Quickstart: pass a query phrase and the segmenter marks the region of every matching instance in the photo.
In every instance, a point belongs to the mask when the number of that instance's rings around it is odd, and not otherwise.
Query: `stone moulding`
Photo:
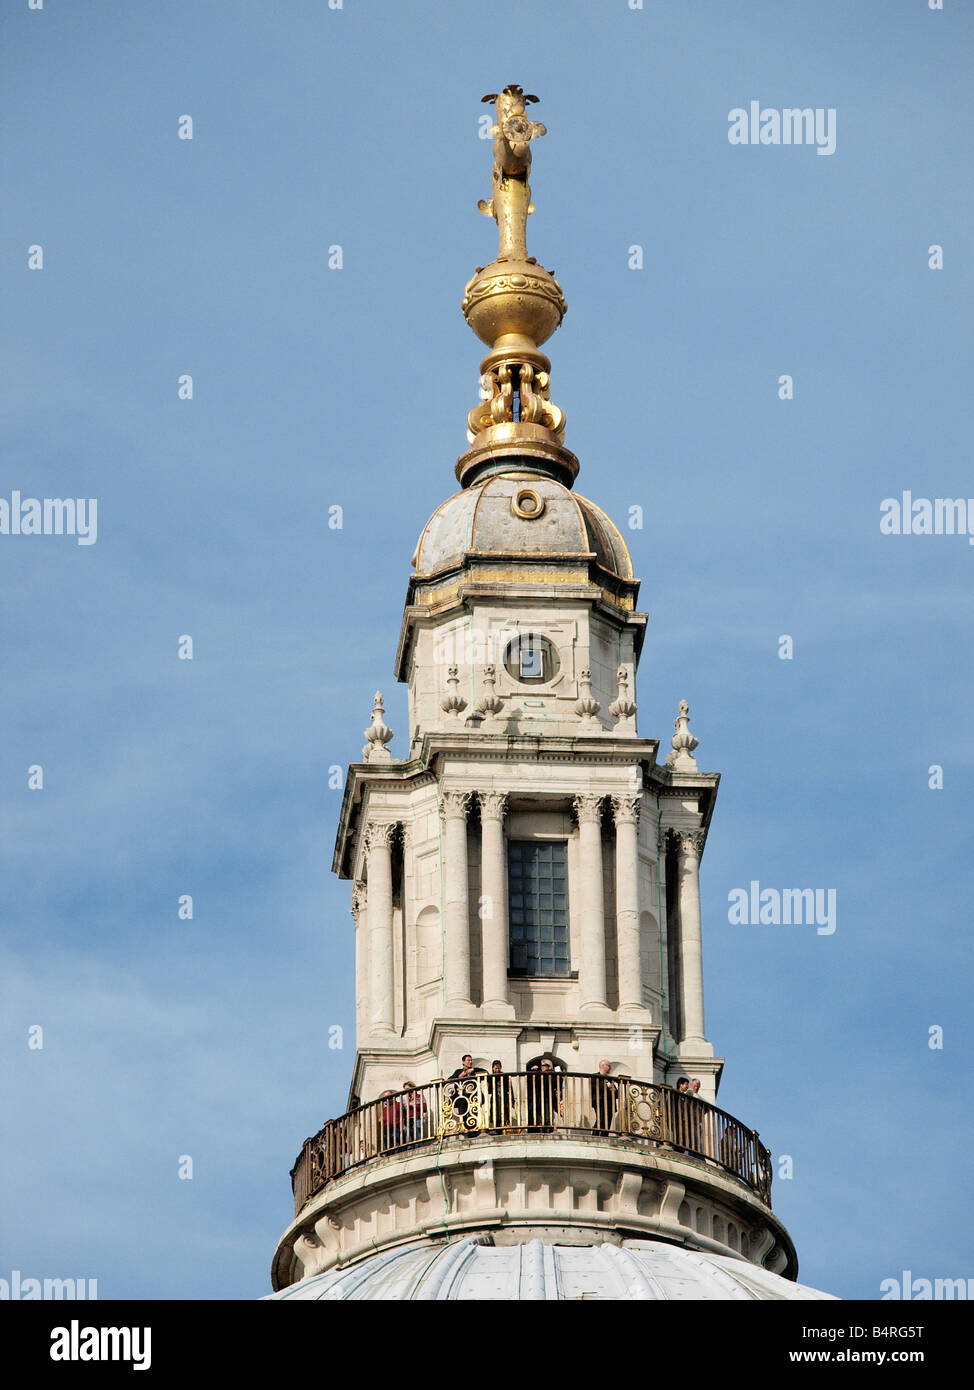
[[[494,1137],[487,1135],[447,1139],[437,1150],[385,1157],[341,1177],[305,1206],[281,1238],[272,1273],[275,1290],[312,1275],[403,1244],[491,1232],[496,1243],[522,1242],[543,1229],[548,1239],[587,1244],[649,1236],[676,1241],[692,1249],[734,1256],[792,1279],[797,1275],[797,1258],[787,1232],[770,1210],[742,1183],[702,1159],[667,1149],[648,1150],[637,1142],[575,1135],[568,1139],[559,1135]]]

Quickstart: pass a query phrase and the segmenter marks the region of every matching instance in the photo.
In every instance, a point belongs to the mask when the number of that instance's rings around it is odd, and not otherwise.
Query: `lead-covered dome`
[[[461,563],[466,555],[592,557],[601,568],[623,580],[633,580],[633,569],[628,549],[620,531],[600,508],[558,482],[532,471],[509,470],[480,480],[444,501],[425,525],[412,560],[417,576],[430,575]]]
[[[508,1245],[494,1245],[491,1236],[473,1236],[436,1246],[414,1245],[376,1254],[347,1267],[312,1276],[267,1298],[271,1300],[518,1301],[598,1299],[624,1301],[778,1301],[831,1300],[834,1296],[789,1280],[739,1258],[699,1252],[654,1240],[626,1240],[620,1245],[561,1245],[536,1239]]]

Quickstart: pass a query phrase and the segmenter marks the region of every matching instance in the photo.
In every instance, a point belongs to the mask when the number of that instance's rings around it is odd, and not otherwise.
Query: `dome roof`
[[[412,562],[418,575],[429,575],[459,563],[469,551],[482,555],[565,556],[595,555],[598,565],[618,577],[632,581],[633,571],[628,549],[619,530],[601,509],[551,478],[513,470],[482,479],[444,501],[429,520],[420,537]]]
[[[474,1236],[437,1246],[417,1245],[373,1255],[353,1265],[313,1276],[268,1297],[273,1300],[390,1300],[394,1301],[483,1300],[504,1301],[597,1299],[650,1301],[663,1300],[826,1300],[834,1296],[790,1281],[739,1258],[702,1253],[659,1241],[634,1239],[615,1245],[558,1245],[536,1240],[495,1247],[490,1236]]]

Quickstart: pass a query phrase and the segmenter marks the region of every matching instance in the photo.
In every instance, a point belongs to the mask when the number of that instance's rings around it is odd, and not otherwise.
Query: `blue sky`
[[[2,15],[4,86],[5,443],[0,495],[98,498],[98,540],[0,535],[4,739],[0,740],[3,1114],[0,1274],[97,1278],[100,1297],[254,1297],[269,1290],[269,1259],[290,1212],[288,1171],[303,1137],[344,1106],[354,1046],[350,891],[329,873],[340,794],[330,770],[358,756],[377,685],[403,752],[406,696],[391,674],[410,557],[422,524],[454,486],[481,350],[458,310],[464,283],[497,245],[475,202],[489,193],[489,145],[477,137],[481,95],[514,80],[541,97],[528,248],[561,279],[570,311],[548,350],[582,491],[623,524],[638,504],[645,526],[627,532],[650,621],[638,685],[640,732],[668,739],[679,698],[689,699],[700,767],[723,775],[702,874],[708,1034],[727,1063],[719,1100],[795,1163],[773,1195],[799,1249],[801,1280],[847,1297],[878,1298],[885,1277],[971,1277],[967,1075],[971,984],[972,568],[966,536],[883,536],[882,499],[971,495],[971,9],[954,0],[932,13],[924,0],[721,0],[522,4],[507,16],[475,3],[169,0],[166,6],[10,1]],[[749,104],[836,108],[836,151],[728,143],[728,112]],[[730,925],[727,893],[750,883],[836,890],[837,929]],[[194,400],[176,399],[180,374],[193,374]],[[179,635],[193,635],[194,661],[177,660]],[[344,1052],[326,1046],[334,1023],[346,1029]],[[30,245],[43,245],[44,270],[26,268]],[[944,269],[928,269],[929,245],[944,246]],[[176,138],[182,114],[193,115],[194,140]],[[783,373],[794,376],[794,400],[777,399]],[[194,896],[194,920],[176,916],[183,893]]]

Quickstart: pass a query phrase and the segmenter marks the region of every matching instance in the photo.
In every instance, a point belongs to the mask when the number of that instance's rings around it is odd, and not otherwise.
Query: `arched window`
[[[544,1053],[528,1060],[524,1065],[523,1070],[527,1071],[533,1066],[537,1065],[539,1068],[542,1061],[547,1061],[551,1062],[554,1070],[558,1070],[563,1072],[567,1072],[567,1065],[564,1060],[549,1053]]]

